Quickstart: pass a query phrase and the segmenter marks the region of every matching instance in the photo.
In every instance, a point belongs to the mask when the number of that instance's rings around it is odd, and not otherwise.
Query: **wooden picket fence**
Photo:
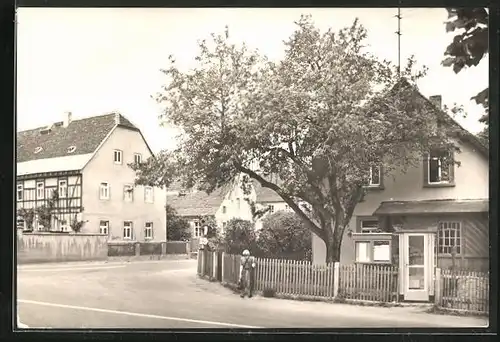
[[[273,289],[277,294],[286,295],[316,298],[334,298],[334,264],[322,265],[315,265],[308,261],[301,261],[278,259],[256,258],[256,268],[254,274],[254,289],[259,292],[268,289]],[[223,271],[222,280],[224,283],[237,284],[239,276],[240,260],[240,256],[236,255],[224,254],[223,259]]]
[[[489,313],[489,273],[468,271],[469,270],[442,270],[438,269],[436,273],[436,279],[439,279],[439,284],[436,292],[436,304],[440,307],[450,310],[487,314]]]
[[[398,268],[392,265],[376,264],[359,264],[340,265],[339,276],[339,285],[338,296],[345,299],[384,302],[394,302],[398,300]]]

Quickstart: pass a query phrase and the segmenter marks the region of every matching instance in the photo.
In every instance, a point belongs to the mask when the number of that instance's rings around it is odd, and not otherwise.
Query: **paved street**
[[[211,283],[196,277],[196,260],[167,260],[165,261],[121,263],[77,263],[19,266],[18,271],[18,307],[21,321],[31,327],[74,328],[290,328],[313,327],[317,328],[376,327],[483,327],[488,324],[485,318],[433,315],[422,312],[421,308],[410,307],[398,308],[366,307],[350,305],[261,298],[243,299],[216,283]]]

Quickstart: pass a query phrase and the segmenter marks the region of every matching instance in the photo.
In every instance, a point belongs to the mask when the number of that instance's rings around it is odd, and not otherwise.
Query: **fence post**
[[[213,264],[212,275],[215,280],[217,277],[217,272],[218,262],[217,253],[215,250],[213,253],[212,251],[213,257]]]
[[[204,276],[205,270],[205,263],[206,261],[204,250],[199,250],[198,254],[201,254],[201,276]]]
[[[440,268],[436,268],[435,271],[435,289],[434,293],[435,297],[435,304],[439,306],[441,301],[441,270]]]
[[[200,253],[197,253],[197,272],[200,277],[201,275],[201,262],[202,262]]]
[[[161,255],[166,255],[166,253],[167,243],[165,242],[161,242]]]
[[[338,296],[339,282],[339,270],[340,264],[339,262],[335,262],[334,264],[333,281],[333,298],[335,298]]]
[[[139,242],[136,242],[135,245],[135,256],[140,256],[140,247],[141,247]]]
[[[225,272],[225,252],[220,253],[222,254],[221,261],[221,282],[224,282],[225,280],[225,276],[224,278]]]
[[[187,258],[190,259],[191,259],[191,255],[190,244],[188,240],[186,243],[186,250]]]

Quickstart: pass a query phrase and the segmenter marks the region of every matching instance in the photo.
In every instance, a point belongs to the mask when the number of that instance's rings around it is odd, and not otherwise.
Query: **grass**
[[[478,317],[490,317],[487,313],[462,310],[452,309],[443,308],[436,305],[435,305],[425,311],[428,313],[444,315],[460,316],[464,316],[471,317],[471,316]]]

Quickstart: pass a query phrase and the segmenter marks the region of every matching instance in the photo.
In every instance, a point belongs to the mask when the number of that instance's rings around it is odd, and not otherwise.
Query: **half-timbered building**
[[[107,234],[111,239],[130,240],[149,240],[162,241],[166,240],[165,203],[165,195],[163,189],[134,185],[135,175],[129,164],[147,159],[153,155],[140,130],[122,115],[118,113],[113,113],[76,120],[72,120],[71,113],[67,113],[62,121],[46,127],[38,128],[17,133],[17,172],[16,197],[17,209],[35,210],[43,206],[50,207],[52,215],[49,227],[44,227],[36,214],[30,227],[26,227],[26,218],[18,215],[18,225],[26,229],[65,231],[71,230],[73,222],[83,222],[82,232]]]

